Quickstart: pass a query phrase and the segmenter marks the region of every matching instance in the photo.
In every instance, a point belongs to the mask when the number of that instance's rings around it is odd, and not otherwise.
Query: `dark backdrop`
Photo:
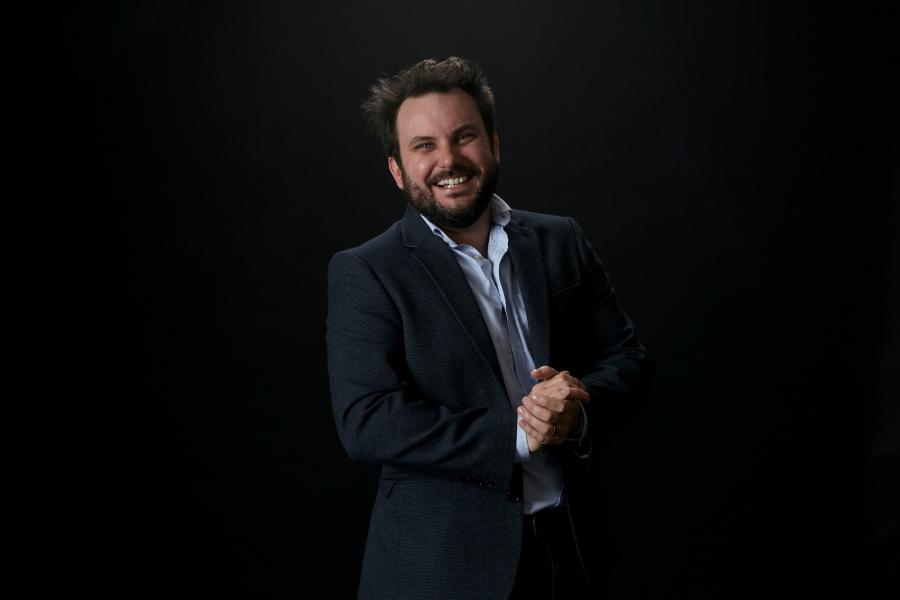
[[[616,598],[726,598],[749,592],[800,597],[837,589],[855,596],[863,585],[885,585],[897,543],[894,461],[898,358],[896,104],[890,15],[822,3],[585,3],[536,8],[520,3],[184,3],[159,1],[38,7],[32,21],[32,180],[45,238],[35,334],[41,346],[41,389],[56,400],[41,411],[48,426],[32,452],[47,452],[38,477],[51,488],[38,504],[52,532],[40,554],[54,563],[46,578],[104,597],[353,597],[379,470],[347,459],[334,431],[324,357],[325,267],[331,254],[378,234],[402,215],[404,205],[375,142],[366,135],[358,107],[373,79],[425,57],[466,56],[482,64],[496,93],[503,166],[498,193],[514,207],[573,216],[583,225],[659,369],[652,407],[606,449],[605,465],[623,556],[612,583]]]

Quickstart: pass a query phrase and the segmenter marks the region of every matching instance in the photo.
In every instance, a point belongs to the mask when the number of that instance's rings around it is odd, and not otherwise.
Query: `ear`
[[[500,156],[499,137],[497,132],[495,128],[492,137],[492,153],[495,159],[499,163],[500,161]]]
[[[404,189],[402,173],[401,167],[396,161],[393,156],[388,156],[388,167],[389,171],[394,179],[396,184],[399,189]]]

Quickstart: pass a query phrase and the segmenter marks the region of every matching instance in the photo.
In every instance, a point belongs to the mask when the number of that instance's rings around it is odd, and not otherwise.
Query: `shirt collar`
[[[511,208],[498,194],[493,194],[489,208],[491,211],[492,223],[497,226],[504,227],[510,222]],[[433,232],[436,235],[441,238],[453,247],[457,245],[442,230],[423,215],[419,213],[422,218]]]

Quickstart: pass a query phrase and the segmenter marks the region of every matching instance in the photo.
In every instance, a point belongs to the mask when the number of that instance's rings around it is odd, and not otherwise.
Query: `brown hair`
[[[431,92],[446,92],[458,87],[474,98],[489,138],[494,130],[494,97],[484,74],[477,64],[456,56],[451,56],[444,60],[425,59],[402,70],[393,76],[380,78],[370,88],[370,95],[361,105],[368,126],[381,143],[386,156],[392,156],[400,163],[396,127],[396,116],[400,106],[405,99],[424,95]]]

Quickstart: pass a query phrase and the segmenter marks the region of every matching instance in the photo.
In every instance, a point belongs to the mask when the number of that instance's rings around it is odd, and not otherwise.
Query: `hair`
[[[478,65],[461,57],[451,56],[444,60],[426,59],[404,69],[392,76],[380,78],[369,89],[369,97],[361,104],[367,125],[381,143],[386,156],[392,156],[400,163],[396,125],[396,117],[400,106],[407,98],[421,96],[431,92],[447,92],[454,88],[459,88],[474,98],[489,137],[494,132],[494,97],[484,74]]]

